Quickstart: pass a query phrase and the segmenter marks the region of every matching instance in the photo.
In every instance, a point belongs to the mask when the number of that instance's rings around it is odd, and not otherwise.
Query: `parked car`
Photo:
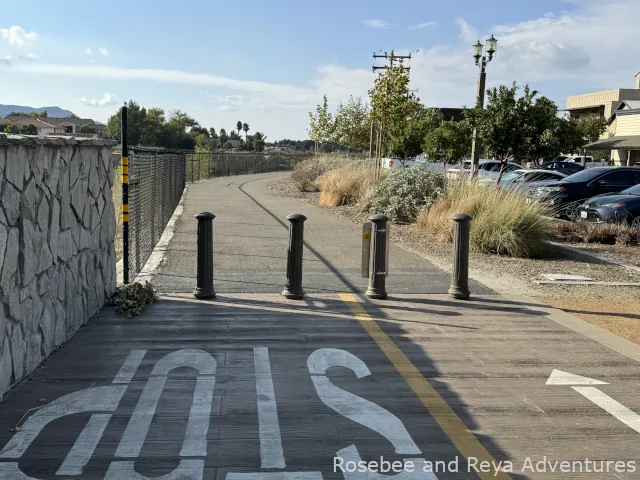
[[[563,161],[555,161],[545,162],[539,168],[543,170],[555,171],[570,175],[579,171],[585,170],[583,166],[575,163],[571,163]]]
[[[428,161],[423,157],[417,157],[413,159],[386,158],[382,158],[382,169],[395,169],[419,165],[425,165]]]
[[[614,194],[604,194],[593,197],[586,201],[579,209],[579,217],[584,220],[594,222],[627,222],[632,226],[640,230],[640,184]]]
[[[499,175],[501,166],[501,162],[497,160],[480,159],[478,165],[478,178],[483,179],[496,179]],[[461,174],[466,175],[470,174],[471,168],[471,160],[465,160],[463,163],[462,168],[452,168],[447,171],[448,174],[453,175],[459,175]],[[522,169],[522,166],[513,162],[507,162],[504,167],[503,174],[518,169]]]
[[[517,169],[504,174],[497,185],[505,189],[511,189],[528,188],[538,182],[553,180],[560,180],[568,176],[559,172],[544,170]],[[496,184],[497,179],[487,179],[482,182],[489,184]]]
[[[636,185],[640,184],[640,167],[596,167],[584,170],[569,176],[559,181],[548,181],[542,182],[529,194],[540,199],[545,203],[553,208],[555,216],[576,220],[579,216],[579,207],[587,199],[603,194],[619,192]]]
[[[609,162],[596,159],[591,156],[571,156],[564,159],[563,161],[567,163],[571,163],[580,165],[586,168],[592,168],[600,166],[608,166]]]

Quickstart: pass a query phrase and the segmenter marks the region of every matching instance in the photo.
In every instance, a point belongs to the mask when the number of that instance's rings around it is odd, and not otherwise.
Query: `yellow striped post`
[[[129,194],[129,166],[127,136],[127,107],[126,105],[121,108],[121,136],[122,150],[121,155],[122,183],[122,210],[123,232],[123,281],[125,285],[129,283]]]

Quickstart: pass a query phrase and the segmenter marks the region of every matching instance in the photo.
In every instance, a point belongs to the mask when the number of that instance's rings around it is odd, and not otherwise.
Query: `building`
[[[610,128],[610,134],[607,138],[603,138],[584,147],[590,150],[607,150],[611,151],[611,159],[614,165],[640,165],[640,101],[624,101],[613,114],[613,121]]]
[[[91,119],[82,119],[73,117],[67,118],[41,117],[21,116],[9,116],[4,120],[17,125],[34,125],[37,129],[38,136],[57,135],[77,135],[82,134],[104,136],[105,126],[101,124],[97,124]]]
[[[609,120],[609,125],[598,141],[584,147],[591,150],[610,150],[612,164],[617,165],[633,164],[640,159],[640,72],[635,75],[635,88],[621,88],[567,97],[566,111],[569,118],[578,118],[590,115],[598,115]]]
[[[567,97],[566,110],[569,118],[578,118],[595,114],[605,118],[610,119],[619,108],[626,102],[636,102],[640,101],[640,72],[635,77],[635,89],[615,89]],[[604,132],[601,138],[606,138],[615,133],[615,127],[611,128]]]

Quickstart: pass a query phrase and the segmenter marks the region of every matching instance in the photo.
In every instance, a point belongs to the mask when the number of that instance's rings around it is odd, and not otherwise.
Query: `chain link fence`
[[[177,152],[155,151],[150,149],[132,148],[129,155],[129,277],[132,281],[141,271],[153,251],[181,198],[185,185],[185,154]]]
[[[288,155],[278,154],[207,153],[186,154],[186,181],[190,183],[206,179],[239,175],[280,172],[287,172],[293,170],[297,163],[308,157],[303,155],[293,157]]]
[[[186,184],[212,178],[259,173],[284,172],[293,170],[297,164],[308,156],[302,155],[294,157],[280,154],[199,153],[195,154],[149,147],[130,147],[129,156],[129,218],[128,253],[122,250],[122,187],[120,182],[122,169],[118,158],[115,172],[113,198],[116,209],[116,252],[118,260],[127,254],[129,269],[129,278],[132,282],[142,270],[153,251],[181,198]]]

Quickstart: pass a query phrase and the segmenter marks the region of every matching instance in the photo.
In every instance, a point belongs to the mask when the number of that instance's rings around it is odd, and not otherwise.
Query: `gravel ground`
[[[543,259],[524,259],[477,253],[470,253],[470,274],[476,281],[484,282],[504,294],[533,296],[546,303],[574,314],[584,320],[607,329],[616,334],[640,344],[640,287],[621,287],[566,285],[536,285],[534,280],[543,280],[542,274],[562,273],[587,276],[597,281],[614,282],[640,282],[640,273],[560,249],[555,249],[552,258]],[[451,271],[452,245],[443,243],[412,225],[402,225],[394,224],[391,229],[392,240],[426,258],[440,268]],[[606,257],[640,266],[640,247],[582,245],[570,245]],[[297,198],[318,205],[319,193],[300,193],[286,176],[270,183],[269,188],[277,195]],[[369,214],[355,205],[333,208],[321,207],[337,215],[351,219],[356,223],[363,223]]]

